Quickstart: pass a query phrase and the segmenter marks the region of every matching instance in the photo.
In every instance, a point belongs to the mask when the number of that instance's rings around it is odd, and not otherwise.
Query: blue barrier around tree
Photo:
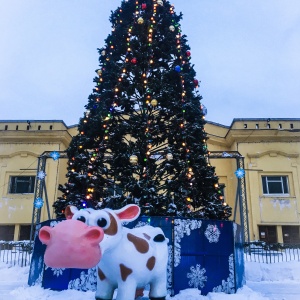
[[[177,294],[181,290],[189,288],[198,288],[203,296],[214,291],[216,292],[235,293],[238,288],[242,287],[245,282],[244,275],[244,256],[242,238],[242,228],[238,225],[230,221],[220,221],[182,218],[166,217],[139,217],[136,221],[132,222],[125,226],[132,228],[146,225],[150,225],[162,228],[169,241],[168,286],[169,295]],[[28,284],[31,285],[41,284],[43,288],[49,288],[55,290],[73,289],[85,291],[90,290],[95,290],[97,273],[95,268],[87,270],[79,269],[55,269],[45,266],[44,261],[44,254],[46,247],[36,237],[29,275]],[[40,224],[40,227],[45,226],[54,226],[62,220],[50,220]]]

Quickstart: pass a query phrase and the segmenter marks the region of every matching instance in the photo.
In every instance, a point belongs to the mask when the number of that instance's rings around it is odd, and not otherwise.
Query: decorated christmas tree
[[[96,71],[95,87],[88,99],[85,112],[78,125],[78,134],[74,136],[67,152],[69,158],[68,162],[67,183],[59,188],[63,194],[54,204],[56,215],[61,216],[68,203],[78,207],[111,208],[116,209],[130,203],[139,204],[144,215],[169,216],[184,216],[214,219],[229,219],[232,209],[224,202],[214,167],[210,166],[205,127],[205,109],[201,103],[195,71],[191,62],[191,53],[186,37],[181,31],[180,22],[182,14],[177,15],[169,1],[155,0],[124,0],[118,9],[111,14],[112,31],[105,40],[105,45],[99,49],[99,67]]]

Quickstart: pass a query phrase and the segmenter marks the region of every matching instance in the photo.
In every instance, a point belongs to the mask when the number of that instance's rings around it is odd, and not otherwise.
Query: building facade
[[[211,152],[223,152],[221,159],[211,158],[211,163],[216,169],[220,184],[224,187],[224,196],[227,203],[233,207],[233,218],[238,224],[241,220],[238,183],[235,173],[238,167],[237,160],[231,157],[230,153],[239,153],[243,159],[245,174],[245,191],[249,236],[249,240],[260,240],[268,242],[293,243],[300,243],[299,233],[300,223],[299,217],[300,211],[300,119],[234,119],[230,127],[211,122],[206,123],[206,130],[208,134],[208,147]],[[63,151],[67,149],[73,135],[77,134],[77,126],[68,126],[62,121],[0,121],[0,240],[19,240],[28,239],[32,220],[34,193],[34,187],[37,174],[38,157],[47,151]],[[65,180],[67,159],[54,160],[48,159],[45,168],[45,182],[50,210],[50,218],[54,218],[52,204],[58,196],[58,184],[64,184]],[[47,220],[49,216],[46,204],[41,208],[41,221]]]
[[[32,218],[35,182],[37,173],[37,168],[38,158],[44,151],[64,151],[68,146],[71,140],[72,136],[77,130],[72,127],[68,128],[63,121],[0,121],[0,240],[22,240],[29,239]],[[46,175],[45,179],[45,183],[52,213],[51,205],[57,196],[57,187],[59,182],[64,182],[65,178],[66,160],[62,160],[52,161],[48,160],[45,171]],[[41,211],[41,220],[46,220],[48,216],[45,205]]]

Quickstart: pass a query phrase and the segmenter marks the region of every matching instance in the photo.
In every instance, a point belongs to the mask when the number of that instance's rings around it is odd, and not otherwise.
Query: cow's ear
[[[78,209],[74,206],[70,206],[70,205],[66,207],[65,210],[65,215],[66,219],[72,219],[73,216],[76,211],[78,211]]]
[[[118,217],[121,221],[126,222],[134,221],[140,214],[140,207],[136,205],[132,204],[129,204],[122,208],[114,211]]]

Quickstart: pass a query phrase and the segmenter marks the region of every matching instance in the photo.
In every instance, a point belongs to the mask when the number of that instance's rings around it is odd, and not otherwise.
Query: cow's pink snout
[[[92,244],[98,244],[102,241],[104,236],[104,232],[102,228],[94,227],[90,228],[88,228],[87,231],[84,236],[87,240],[88,241]]]
[[[94,226],[89,226],[79,221],[70,219],[70,220],[64,221],[52,228],[48,226],[42,227],[39,233],[39,237],[42,243],[48,245],[45,254],[45,262],[47,266],[57,268],[82,268],[84,269],[96,266],[100,260],[102,255],[99,243],[103,240],[104,233],[102,228]]]
[[[43,244],[49,245],[48,244],[51,238],[51,228],[47,226],[42,228],[41,229],[39,233],[39,238]]]

